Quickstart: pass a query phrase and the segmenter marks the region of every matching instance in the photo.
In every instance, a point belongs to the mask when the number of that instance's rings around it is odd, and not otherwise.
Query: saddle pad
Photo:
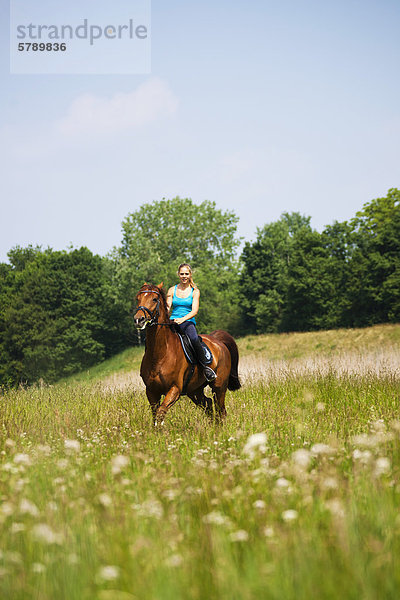
[[[179,337],[185,356],[189,363],[194,365],[198,363],[198,361],[191,343],[189,338],[184,334],[179,333],[181,332],[176,332]],[[208,365],[212,363],[213,359],[212,353],[208,347],[199,335],[199,341],[200,339],[205,355],[206,359],[205,364]]]

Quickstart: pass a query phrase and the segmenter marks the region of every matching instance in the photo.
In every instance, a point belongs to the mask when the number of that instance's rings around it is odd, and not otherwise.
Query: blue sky
[[[1,210],[0,260],[6,260],[7,250],[16,245],[36,244],[57,249],[83,245],[103,255],[121,242],[121,220],[144,203],[175,196],[190,197],[197,203],[206,199],[215,201],[219,208],[233,210],[240,218],[238,232],[247,239],[254,239],[257,227],[277,219],[283,211],[298,211],[312,217],[312,225],[320,230],[328,223],[351,218],[364,203],[400,185],[400,2],[392,0],[370,1],[256,0],[252,2],[168,1],[152,0],[152,71],[146,75],[10,75],[9,70],[9,5],[1,0],[0,63],[0,163],[2,187]]]

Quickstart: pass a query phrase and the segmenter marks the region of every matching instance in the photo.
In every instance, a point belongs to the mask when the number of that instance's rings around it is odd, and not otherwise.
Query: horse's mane
[[[165,310],[166,320],[169,321],[168,308],[166,297],[166,293],[163,287],[159,288],[158,286],[151,284],[147,284],[146,282],[140,289],[137,295],[137,297],[144,291],[153,291],[160,294],[161,301]]]

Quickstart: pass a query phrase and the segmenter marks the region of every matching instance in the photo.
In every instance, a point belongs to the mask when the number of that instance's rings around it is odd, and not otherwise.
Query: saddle
[[[176,332],[179,337],[182,348],[186,358],[190,365],[194,365],[198,364],[198,360],[196,356],[195,352],[189,337],[185,334],[180,333],[175,329]],[[206,343],[202,339],[200,335],[199,338],[204,351],[205,360],[206,359],[204,364],[207,366],[213,362],[213,357],[211,352]]]

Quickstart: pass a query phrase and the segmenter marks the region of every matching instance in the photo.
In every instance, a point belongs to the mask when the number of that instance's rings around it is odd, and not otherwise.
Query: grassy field
[[[243,389],[227,396],[228,417],[223,427],[216,427],[187,399],[182,397],[169,414],[162,432],[153,430],[146,398],[136,374],[142,350],[135,348],[78,377],[51,387],[5,392],[0,398],[0,598],[54,600],[275,599],[397,599],[400,589],[400,325],[357,330],[252,337],[239,340]]]

